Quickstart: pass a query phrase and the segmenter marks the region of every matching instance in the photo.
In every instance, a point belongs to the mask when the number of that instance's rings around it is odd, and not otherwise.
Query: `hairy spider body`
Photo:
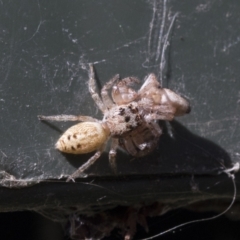
[[[127,134],[132,130],[135,129],[142,124],[143,124],[143,117],[139,114],[138,110],[138,106],[137,102],[132,102],[132,103],[125,105],[121,105],[119,106],[117,105],[113,107],[109,110],[104,113],[103,123],[104,122],[105,122],[111,132],[111,136],[114,137],[118,137],[122,136],[123,137]]]
[[[101,91],[101,97],[97,92],[93,66],[90,64],[89,79],[89,91],[98,107],[102,112],[104,116],[102,121],[88,116],[61,115],[55,116],[38,116],[40,120],[61,121],[83,121],[71,127],[60,137],[56,144],[56,148],[62,152],[74,154],[82,154],[96,151],[92,157],[67,179],[67,181],[73,180],[79,176],[99,158],[104,150],[108,139],[111,138],[111,145],[109,153],[109,161],[112,168],[116,173],[116,165],[115,161],[117,147],[121,147],[134,157],[141,157],[149,153],[154,150],[162,133],[161,129],[157,122],[159,120],[165,120],[170,121],[176,116],[180,116],[190,112],[190,106],[188,101],[169,89],[162,88],[155,75],[151,74],[146,78],[144,83],[141,88],[137,92],[129,87],[133,83],[139,82],[138,78],[130,77],[119,80],[118,74],[104,85]],[[111,98],[108,93],[111,88]]]

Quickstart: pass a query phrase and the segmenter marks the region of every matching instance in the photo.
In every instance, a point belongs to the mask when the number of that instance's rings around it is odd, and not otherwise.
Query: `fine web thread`
[[[151,237],[145,238],[140,240],[149,240],[161,236],[165,234],[173,231],[182,227],[184,227],[191,224],[202,222],[209,221],[216,219],[223,215],[229,211],[233,205],[236,199],[237,190],[235,181],[235,177],[234,172],[237,172],[239,169],[239,163],[236,163],[232,168],[224,170],[221,172],[226,174],[231,178],[233,186],[233,197],[231,202],[227,208],[222,212],[214,216],[207,218],[198,219],[186,222],[178,225],[162,232]],[[160,81],[162,85],[163,79],[163,70],[165,67],[166,61],[165,56],[166,50],[169,45],[168,39],[172,28],[178,13],[176,13],[172,18],[168,31],[164,38],[164,41],[161,53],[160,68]],[[155,61],[159,60],[160,54],[160,45],[162,41],[163,35],[163,31],[165,23],[166,13],[166,0],[164,0],[163,3],[163,13],[162,22],[160,30],[159,39],[160,39],[159,44],[157,50],[157,55]],[[154,17],[156,15],[155,11],[154,13]]]
[[[222,173],[229,175],[227,176],[231,178],[233,185],[233,197],[231,202],[227,208],[222,212],[212,217],[200,219],[198,219],[186,222],[171,228],[160,233],[151,237],[142,239],[140,240],[148,240],[153,239],[157,237],[161,236],[165,234],[173,231],[179,228],[184,227],[188,225],[201,222],[210,221],[218,218],[226,213],[230,210],[234,203],[236,199],[237,190],[235,180],[235,175],[233,174],[238,171],[240,167],[239,163],[235,163],[235,164],[232,168],[224,170]],[[235,172],[234,173],[230,173],[233,172]]]

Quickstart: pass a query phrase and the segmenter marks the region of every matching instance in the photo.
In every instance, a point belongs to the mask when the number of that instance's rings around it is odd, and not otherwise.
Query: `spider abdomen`
[[[67,153],[78,154],[83,154],[92,152],[99,149],[107,140],[109,135],[108,131],[104,128],[103,127],[101,123],[93,122],[82,122],[80,123],[75,125],[66,130],[62,136],[60,137],[55,146],[59,151]]]

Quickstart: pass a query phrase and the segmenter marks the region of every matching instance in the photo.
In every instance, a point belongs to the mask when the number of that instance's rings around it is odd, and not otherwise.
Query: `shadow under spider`
[[[159,123],[163,130],[163,133],[160,138],[158,145],[155,150],[144,157],[140,158],[135,158],[119,149],[117,151],[116,164],[117,162],[117,175],[115,175],[110,166],[108,160],[108,146],[102,155],[90,168],[86,170],[87,174],[98,176],[110,175],[114,176],[133,175],[153,175],[158,174],[165,175],[172,174],[170,175],[189,174],[208,174],[213,175],[218,174],[221,169],[231,167],[232,163],[228,153],[221,147],[211,141],[198,136],[192,133],[183,126],[178,121],[173,121],[170,123],[173,133],[173,137],[169,133],[165,123],[163,121]],[[76,168],[78,168],[88,160],[94,153],[94,152],[86,154],[78,155],[62,153],[68,162]]]

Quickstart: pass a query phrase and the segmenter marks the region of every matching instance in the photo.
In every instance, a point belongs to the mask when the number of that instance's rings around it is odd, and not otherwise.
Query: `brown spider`
[[[67,178],[67,181],[73,180],[78,177],[100,157],[105,148],[108,139],[111,138],[111,148],[109,154],[109,161],[112,168],[116,173],[116,165],[115,161],[117,148],[120,146],[133,156],[137,157],[141,157],[152,151],[156,146],[162,131],[156,120],[165,120],[170,121],[176,116],[180,116],[190,112],[190,106],[187,100],[181,97],[171,90],[161,87],[154,73],[147,76],[143,85],[138,92],[129,87],[132,83],[139,82],[138,78],[130,77],[119,80],[119,75],[115,76],[102,87],[101,96],[97,93],[96,84],[93,65],[90,66],[88,87],[93,99],[104,115],[102,121],[88,116],[61,115],[55,116],[38,116],[39,120],[62,121],[81,121],[81,122],[69,128],[60,138],[55,145],[58,150],[62,152],[74,154],[84,154],[96,151],[92,157],[76,171],[72,175]],[[108,91],[112,88],[112,98],[108,95]]]

